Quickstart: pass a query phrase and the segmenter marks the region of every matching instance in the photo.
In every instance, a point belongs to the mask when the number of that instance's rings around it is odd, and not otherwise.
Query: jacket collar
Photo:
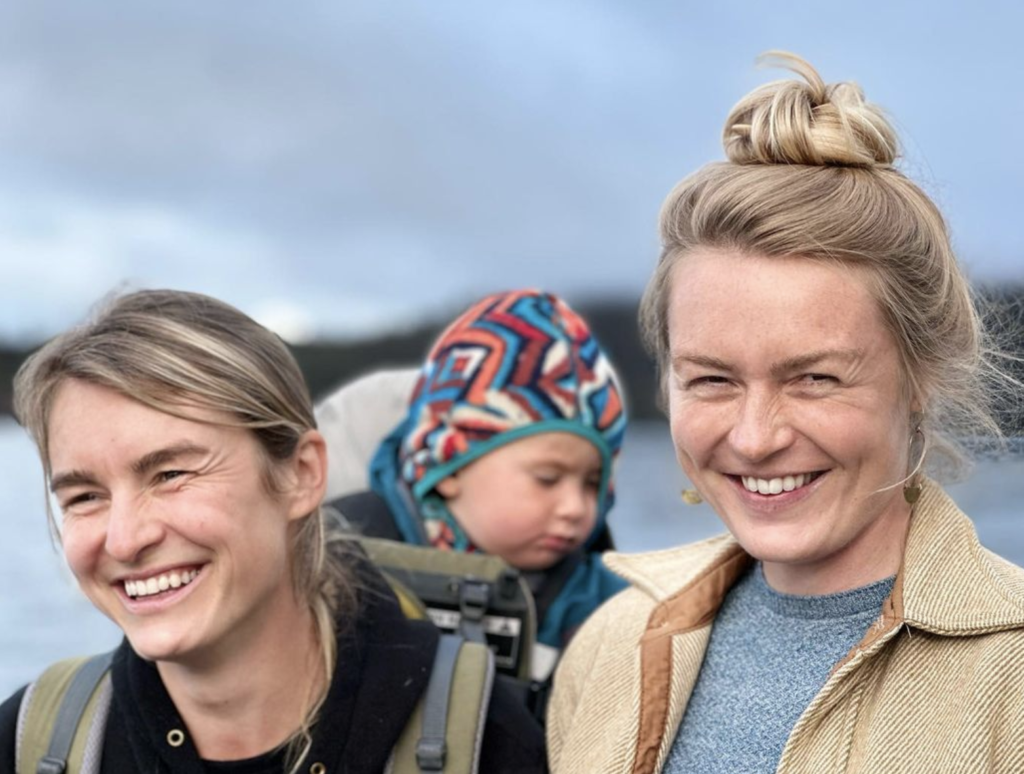
[[[998,630],[1024,627],[1024,570],[982,547],[971,522],[940,487],[932,481],[926,481],[919,504],[911,523],[902,568],[902,617],[908,624],[939,634],[953,636],[981,634]]]
[[[980,546],[972,523],[936,483],[927,480],[911,521],[902,565],[884,611],[887,617],[940,635],[967,636],[1024,626],[1024,571]],[[607,566],[657,602],[650,624],[654,628],[670,620],[675,633],[711,622],[727,591],[753,560],[729,534],[710,539],[667,550],[632,555],[613,553],[604,555]]]

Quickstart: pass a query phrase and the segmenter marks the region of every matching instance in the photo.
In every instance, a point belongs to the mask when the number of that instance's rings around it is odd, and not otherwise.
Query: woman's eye
[[[169,482],[186,475],[186,471],[178,470],[166,470],[158,473],[156,477],[158,482],[161,483]]]
[[[689,388],[712,387],[728,384],[727,377],[716,375],[706,375],[688,380],[685,385]]]
[[[98,495],[93,492],[84,492],[71,496],[59,504],[62,511],[67,511],[78,506],[83,506],[98,500]]]
[[[806,374],[801,378],[805,383],[814,384],[823,384],[837,381],[836,378],[828,374],[810,373],[811,374]]]

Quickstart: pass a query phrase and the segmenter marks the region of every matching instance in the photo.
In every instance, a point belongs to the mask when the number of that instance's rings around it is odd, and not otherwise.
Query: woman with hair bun
[[[606,563],[632,586],[602,607],[578,633],[558,671],[547,724],[552,769],[556,774],[686,772],[1024,772],[1024,572],[980,546],[972,524],[931,476],[967,461],[959,438],[1001,436],[993,417],[993,387],[1020,388],[996,363],[938,208],[896,168],[897,138],[887,119],[853,83],[825,84],[811,65],[787,53],[774,56],[801,77],[762,86],[740,101],[727,119],[723,139],[729,161],[705,166],[675,186],[661,212],[662,255],[641,304],[641,327],[659,366],[677,459],[694,487],[683,499],[708,501],[730,534],[699,543],[641,556],[607,555]]]

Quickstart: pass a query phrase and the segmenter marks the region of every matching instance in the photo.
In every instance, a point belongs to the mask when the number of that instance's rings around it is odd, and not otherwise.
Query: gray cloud
[[[1021,277],[1024,237],[1013,227],[1024,189],[1024,163],[1011,141],[1023,118],[1016,73],[1024,71],[1024,56],[1014,36],[1024,12],[1009,4],[967,11],[960,4],[930,5],[928,15],[899,4],[832,8],[806,2],[767,6],[751,1],[695,11],[682,3],[529,2],[500,6],[447,2],[346,3],[149,5],[112,0],[80,7],[46,1],[10,4],[0,11],[0,257],[4,276],[0,336],[53,332],[120,279],[204,289],[250,308],[283,308],[285,302],[314,310],[321,330],[361,329],[499,287],[538,283],[569,295],[640,291],[656,255],[654,221],[661,198],[679,177],[720,154],[717,133],[732,102],[766,77],[752,66],[759,50],[790,47],[811,59],[829,79],[854,78],[895,114],[908,142],[908,165],[946,209],[965,260],[977,277]]]

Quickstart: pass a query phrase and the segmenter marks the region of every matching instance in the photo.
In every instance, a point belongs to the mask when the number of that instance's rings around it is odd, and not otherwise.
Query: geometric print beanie
[[[613,499],[612,467],[622,445],[626,422],[623,394],[612,366],[585,321],[557,296],[536,290],[520,290],[490,295],[469,308],[440,335],[428,354],[412,396],[397,460],[400,474],[419,506],[432,545],[473,551],[434,490],[436,484],[479,457],[507,443],[541,432],[561,431],[577,434],[594,444],[603,460],[598,498],[598,518],[592,537],[600,532]]]

